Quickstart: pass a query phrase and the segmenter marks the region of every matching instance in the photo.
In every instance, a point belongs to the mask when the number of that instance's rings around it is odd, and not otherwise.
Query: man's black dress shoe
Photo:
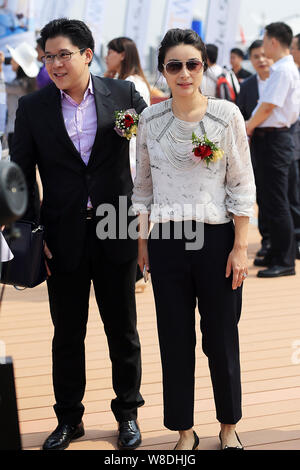
[[[136,420],[130,420],[132,421],[119,422],[119,433],[118,442],[117,442],[119,450],[132,450],[136,448],[140,445],[142,441],[141,439],[141,435],[139,427]]]
[[[223,448],[223,445],[221,435],[221,431],[219,434],[219,437],[221,445],[221,450],[244,450],[244,448],[241,442],[237,433],[235,432],[237,439],[241,446],[241,447],[238,446],[234,447],[230,447],[226,445]]]
[[[262,245],[260,249],[256,254],[257,257],[263,257],[267,255],[270,249],[270,245],[268,244],[266,245]]]
[[[255,266],[262,267],[269,267],[272,263],[270,256],[267,255],[261,258],[262,257],[259,257],[255,258],[254,263]]]
[[[270,268],[264,270],[258,271],[257,276],[257,277],[264,278],[273,278],[282,276],[286,276],[295,275],[295,268],[293,267],[287,267],[275,265],[275,266],[268,267]]]
[[[72,425],[66,424],[58,425],[54,431],[46,440],[43,446],[42,450],[64,450],[69,446],[70,442],[81,437],[85,434],[84,429],[82,421],[79,425]]]

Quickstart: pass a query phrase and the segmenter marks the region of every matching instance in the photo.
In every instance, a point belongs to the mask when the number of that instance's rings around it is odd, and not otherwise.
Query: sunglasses
[[[164,67],[166,72],[167,73],[171,75],[175,75],[179,73],[184,68],[182,67],[186,66],[187,70],[192,73],[199,73],[202,69],[204,65],[205,64],[201,61],[196,59],[192,59],[185,62],[177,61],[173,60],[168,62],[167,64],[163,64]]]

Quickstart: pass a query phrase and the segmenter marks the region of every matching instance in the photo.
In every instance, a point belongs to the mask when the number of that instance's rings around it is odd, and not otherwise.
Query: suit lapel
[[[115,118],[114,115],[115,112],[118,108],[112,97],[110,90],[106,86],[102,78],[92,76],[96,109],[97,115],[97,130],[94,143],[89,161],[88,166],[91,166],[97,157],[97,161],[104,154],[98,150],[101,141],[106,130],[111,129],[114,125]]]
[[[256,103],[257,103],[260,97],[259,96],[259,85],[258,81],[259,79],[257,74],[254,81],[255,87],[255,93]]]

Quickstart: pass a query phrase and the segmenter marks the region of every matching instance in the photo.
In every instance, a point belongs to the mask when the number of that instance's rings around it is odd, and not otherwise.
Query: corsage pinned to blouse
[[[198,137],[194,132],[192,135],[192,142],[194,146],[193,150],[194,156],[206,162],[208,168],[210,163],[214,163],[223,158],[225,152],[221,149],[213,142],[208,139],[206,133],[203,137]]]
[[[124,137],[128,140],[132,140],[130,139],[137,134],[138,123],[139,121],[139,116],[134,109],[130,109],[126,111],[115,111],[115,126],[114,130],[116,131],[119,136]]]

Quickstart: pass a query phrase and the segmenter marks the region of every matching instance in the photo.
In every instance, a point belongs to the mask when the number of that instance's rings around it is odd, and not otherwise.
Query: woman
[[[0,226],[0,283],[1,281],[1,263],[4,262],[10,261],[13,257],[12,253],[9,248],[4,237],[3,236],[1,232],[5,228],[4,226]],[[0,140],[0,162],[2,158],[2,145]]]
[[[7,46],[11,56],[11,67],[16,76],[13,81],[6,83],[7,103],[7,116],[6,129],[5,133],[7,137],[9,151],[10,153],[11,149],[14,132],[16,113],[18,106],[18,102],[21,97],[36,90],[36,77],[39,72],[39,67],[37,63],[37,59],[38,55],[36,50],[30,44],[23,42],[16,47],[15,49],[9,46]],[[35,212],[36,210],[35,220],[39,220],[40,204],[40,193],[38,185],[37,183],[35,186]],[[2,70],[2,64],[4,61],[3,53],[0,57],[0,73]]]
[[[36,90],[36,81],[35,77],[38,75],[39,69],[36,60],[38,54],[34,48],[29,44],[24,42],[14,49],[8,45],[7,48],[11,55],[11,64],[12,70],[16,73],[16,77],[12,82],[6,83],[7,103],[7,118],[6,133],[8,140],[9,149],[11,148],[12,138],[13,136],[16,113],[19,98]],[[1,65],[1,71],[2,69],[2,63]]]
[[[148,106],[150,105],[150,86],[143,72],[138,51],[135,42],[129,38],[125,37],[119,37],[112,40],[108,43],[108,52],[105,59],[107,67],[107,70],[103,76],[110,78],[116,78],[133,82],[137,91],[139,92]],[[130,167],[132,179],[134,181],[136,174],[136,139],[134,136],[130,142]],[[146,286],[142,278],[142,275],[138,267],[137,271],[136,284],[136,292],[144,292]]]
[[[146,103],[150,106],[150,87],[142,69],[138,51],[135,42],[129,38],[125,37],[119,37],[112,40],[108,44],[108,52],[105,59],[107,67],[107,70],[105,74],[106,77],[115,78],[132,81]]]
[[[107,77],[130,81],[134,83],[136,89],[141,95],[148,106],[150,105],[150,87],[142,69],[138,51],[135,42],[129,38],[125,37],[121,37],[111,40],[108,44],[108,52],[105,59],[107,67],[107,71],[103,74]],[[136,172],[136,140],[134,137],[130,143],[130,163],[132,178],[134,180]]]
[[[200,37],[194,31],[175,29],[167,33],[161,44],[158,60],[158,69],[164,76],[172,93],[172,99],[145,109],[141,115],[137,140],[137,174],[134,186],[133,207],[140,216],[139,255],[138,261],[141,269],[145,266],[151,273],[156,306],[163,375],[164,401],[164,422],[166,427],[180,432],[176,450],[196,449],[199,441],[193,429],[195,351],[195,307],[197,302],[201,316],[202,346],[209,363],[218,420],[221,424],[220,438],[222,449],[243,449],[235,430],[236,424],[241,418],[241,392],[238,329],[242,298],[242,284],[248,273],[247,262],[247,239],[249,219],[255,199],[255,186],[244,121],[237,107],[231,102],[204,97],[199,91],[207,60],[206,49]],[[193,154],[192,133],[197,137],[205,136],[215,144],[216,159],[208,162]],[[155,224],[147,242],[147,233],[150,222]],[[200,150],[207,149],[203,144]]]

